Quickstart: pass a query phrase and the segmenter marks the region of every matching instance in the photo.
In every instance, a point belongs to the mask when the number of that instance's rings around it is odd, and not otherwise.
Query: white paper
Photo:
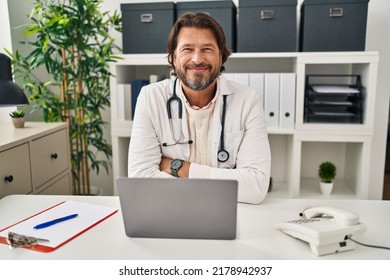
[[[326,86],[322,85],[317,85],[319,86],[312,86],[313,90],[318,93],[359,93],[359,91],[358,89],[347,86],[343,86],[327,85]]]
[[[12,232],[23,235],[49,240],[49,242],[38,243],[41,245],[55,248],[108,216],[118,210],[114,208],[92,204],[73,201],[65,201],[65,202],[30,218],[0,232],[0,236],[4,237],[8,237],[8,232]],[[64,221],[42,229],[33,229],[36,225],[69,215],[78,214],[76,218]],[[33,215],[36,213],[30,213]]]

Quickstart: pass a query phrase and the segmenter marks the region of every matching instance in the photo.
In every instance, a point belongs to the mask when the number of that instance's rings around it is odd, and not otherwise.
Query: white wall
[[[390,22],[390,1],[386,0],[371,0],[369,4],[368,23],[367,27],[366,46],[367,51],[379,51],[379,62],[376,106],[375,110],[376,114],[373,142],[372,143],[371,170],[372,186],[383,186],[385,158],[386,151],[380,148],[386,147],[389,107],[390,83],[390,34],[389,30]],[[370,189],[370,198],[382,197],[383,188]]]

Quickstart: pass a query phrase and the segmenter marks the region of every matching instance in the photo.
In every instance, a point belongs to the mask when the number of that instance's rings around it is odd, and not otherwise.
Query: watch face
[[[181,167],[182,163],[182,161],[180,160],[174,159],[176,160],[173,160],[171,164],[171,168],[176,170]]]

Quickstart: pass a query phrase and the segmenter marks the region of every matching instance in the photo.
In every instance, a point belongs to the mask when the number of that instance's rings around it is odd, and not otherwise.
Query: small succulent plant
[[[24,111],[18,110],[14,111],[12,111],[9,115],[13,118],[21,118],[25,116],[25,115]]]

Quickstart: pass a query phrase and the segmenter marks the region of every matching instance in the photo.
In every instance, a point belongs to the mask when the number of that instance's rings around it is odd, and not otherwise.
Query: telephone
[[[356,243],[351,241],[349,238],[358,238],[366,230],[366,226],[359,222],[359,218],[357,214],[343,209],[330,207],[312,207],[304,210],[300,215],[302,218],[281,223],[276,223],[276,228],[280,229],[281,231],[298,239],[308,242],[313,253],[319,256],[341,252],[356,249]]]

